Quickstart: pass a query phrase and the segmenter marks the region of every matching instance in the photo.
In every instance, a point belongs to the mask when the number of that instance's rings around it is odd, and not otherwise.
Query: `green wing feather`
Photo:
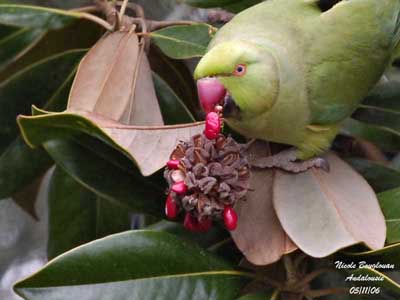
[[[305,62],[308,94],[311,110],[312,123],[323,125],[337,123],[349,116],[357,107],[360,102],[379,79],[389,62],[395,47],[399,44],[400,30],[399,16],[400,8],[400,0],[343,0],[328,11],[324,12],[316,19],[308,22],[305,32],[309,34],[308,38],[310,50],[307,55]]]

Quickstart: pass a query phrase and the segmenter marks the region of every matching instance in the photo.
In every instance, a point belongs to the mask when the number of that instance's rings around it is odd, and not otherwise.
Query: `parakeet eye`
[[[245,75],[246,71],[246,65],[242,64],[238,64],[235,69],[233,73],[233,75],[237,76],[241,76]]]

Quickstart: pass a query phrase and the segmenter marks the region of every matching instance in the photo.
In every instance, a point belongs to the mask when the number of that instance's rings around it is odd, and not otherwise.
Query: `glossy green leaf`
[[[172,59],[165,55],[158,47],[151,43],[149,57],[151,69],[165,81],[182,101],[195,117],[200,120],[204,113],[202,111],[198,98],[196,84],[192,76],[192,72],[184,61]]]
[[[115,201],[112,202],[97,196],[96,203],[97,212],[96,217],[96,238],[102,237],[121,232],[131,229],[131,215],[129,211],[125,207],[120,205]]]
[[[195,120],[193,116],[182,101],[168,85],[162,78],[155,73],[153,73],[153,77],[156,93],[165,124],[169,125],[194,122]]]
[[[18,130],[15,120],[18,114],[26,114],[30,112],[31,105],[34,104],[41,106],[47,101],[64,82],[66,78],[75,67],[85,51],[77,50],[68,51],[41,61],[21,71],[0,84],[0,152],[16,137]]]
[[[186,230],[182,224],[164,220],[160,221],[147,227],[147,229],[157,231],[167,232],[178,236],[186,240],[194,242],[201,246],[206,248],[211,247],[222,241],[223,241],[230,237],[226,230],[218,226],[213,226],[213,228],[207,232],[200,234]]]
[[[375,125],[393,129],[398,132],[400,131],[400,110],[397,110],[389,108],[368,105],[362,104],[353,116],[357,120],[361,121]]]
[[[61,168],[82,185],[97,195],[111,202],[117,202],[130,211],[142,212],[162,217],[164,209],[164,186],[154,184],[151,180],[142,177],[138,171],[134,169],[127,159],[113,149],[104,145],[99,142],[88,140],[83,136],[79,136],[74,140],[52,140],[45,143],[45,148],[53,159]],[[97,152],[89,149],[95,147]]]
[[[400,293],[400,284],[394,281],[392,278],[385,274],[380,271],[369,268],[361,268],[354,272],[352,272],[355,276],[359,275],[364,276],[368,276],[372,277],[381,278],[383,279],[383,281],[363,282],[358,284],[361,286],[373,286],[380,287],[383,289],[393,292],[397,295],[399,295]]]
[[[384,126],[373,125],[366,123],[358,121],[350,118],[345,121],[342,129],[342,133],[348,135],[363,139],[375,144],[385,151],[396,151],[400,150],[400,132]]]
[[[10,26],[0,25],[0,39],[3,39],[9,35],[10,35],[18,31],[19,29],[18,27]]]
[[[398,100],[400,99],[400,87],[399,82],[395,80],[391,80],[383,83],[378,84],[370,93],[363,102],[363,104],[369,106],[382,108],[396,111],[400,111],[400,104]]]
[[[241,1],[242,0],[185,0],[185,3],[192,6],[204,8],[221,7],[231,4],[237,3]]]
[[[379,250],[372,251],[356,252],[345,252],[344,255],[349,258],[353,261],[357,261],[360,266],[366,266],[366,264],[370,264],[377,269],[391,271],[398,270],[400,263],[400,242],[392,245],[387,246]],[[376,265],[379,263],[381,265]]]
[[[56,168],[51,178],[49,192],[49,226],[48,257],[52,258],[82,244],[107,235],[124,231],[130,229],[130,218],[127,210],[112,204],[105,200],[98,197],[93,193],[81,185],[71,177],[59,168]]]
[[[124,299],[141,299],[206,300],[213,299],[217,300],[234,299],[248,275],[242,272],[234,270],[230,265],[199,248],[181,240],[173,235],[165,233],[150,231],[135,231],[113,235],[75,249],[53,260],[37,273],[21,282],[15,285],[15,289],[18,294],[29,300],[42,299],[50,300],[55,299],[102,299],[111,298],[115,300]]]
[[[36,149],[32,149],[23,141],[21,137],[17,137],[6,149],[0,156],[0,199],[12,196],[18,196],[17,192],[33,182],[36,178],[41,176],[51,165],[53,163],[47,153],[40,148]],[[72,78],[75,71],[74,69],[67,77],[64,82],[49,99],[45,106],[53,110],[61,110],[65,109]],[[34,195],[31,199],[35,199]]]
[[[59,29],[73,23],[77,19],[81,17],[81,14],[77,12],[68,11],[50,8],[36,6],[12,4],[0,4],[0,24],[21,27],[37,27],[47,29]]]
[[[11,76],[37,62],[66,51],[77,49],[85,49],[89,48],[100,38],[103,33],[102,29],[98,25],[86,20],[81,19],[71,25],[58,30],[53,30],[47,31],[44,37],[16,61],[11,64],[4,70],[0,74],[0,81],[6,80]]]
[[[30,49],[43,38],[45,32],[40,29],[32,29],[34,30],[26,29],[21,29],[10,35],[9,35],[2,39],[0,39],[0,72],[8,65],[16,60],[20,57]]]
[[[33,150],[28,147],[21,137],[19,137],[13,142],[12,142],[0,156],[0,199],[6,198],[11,196],[27,185],[34,181],[38,177],[44,174],[47,169],[53,164],[47,153],[40,148]]]
[[[197,24],[195,25],[188,25],[172,26],[149,33],[153,41],[167,56],[177,59],[183,59],[195,57],[200,57],[204,55],[208,45],[216,29],[209,25],[205,24]]]
[[[75,68],[71,70],[70,74],[66,74],[65,80],[64,81],[58,88],[48,101],[46,103],[44,106],[44,109],[49,110],[56,112],[60,112],[64,111],[67,107],[68,100],[70,91],[73,83],[73,80],[75,76],[77,68],[77,65]]]
[[[241,1],[236,1],[235,3],[224,6],[223,9],[227,10],[234,13],[238,13],[246,9],[259,3],[263,1],[264,0],[239,0]]]
[[[59,168],[56,168],[51,178],[49,192],[49,224],[48,257],[52,258],[75,247],[95,239],[96,235],[95,229],[96,221],[96,196],[91,192],[79,184],[71,177]]]
[[[400,89],[398,81],[389,81],[380,84],[373,90],[352,117],[358,120],[375,126],[387,132],[391,132],[395,136],[400,136],[400,102],[398,101],[400,94]],[[399,146],[394,150],[400,150]],[[396,138],[396,143],[398,143],[398,138]],[[377,137],[374,139],[381,139]],[[383,134],[387,136],[387,133]]]
[[[357,171],[363,175],[376,192],[383,192],[383,191],[396,188],[400,186],[400,171],[390,167],[374,162],[362,159],[355,159],[349,159],[348,161]]]
[[[378,197],[383,212],[385,216],[387,227],[387,243],[395,243],[400,242],[400,188],[395,189],[387,191],[379,194]],[[400,265],[400,259],[399,262]]]

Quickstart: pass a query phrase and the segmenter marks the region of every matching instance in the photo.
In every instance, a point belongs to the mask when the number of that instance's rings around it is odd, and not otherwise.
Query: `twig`
[[[84,19],[86,19],[96,23],[101,26],[105,28],[105,29],[109,31],[113,31],[114,30],[114,26],[113,26],[109,23],[103,19],[96,16],[88,13],[82,12],[81,14],[80,12],[80,17]]]
[[[270,299],[271,300],[277,300],[280,293],[280,292],[277,288],[273,293]]]
[[[289,255],[285,255],[284,257],[283,255],[283,261],[286,272],[287,281],[288,285],[292,285],[297,281],[296,274],[296,269],[291,257]]]
[[[317,298],[331,295],[342,294],[347,293],[348,289],[344,288],[331,288],[329,289],[311,290],[308,291],[303,294],[306,297]]]
[[[382,151],[382,150],[372,143],[365,140],[356,138],[355,140],[357,144],[357,145],[363,153],[367,159],[376,162],[381,163],[385,165],[390,164]]]
[[[119,24],[118,13],[114,6],[109,2],[106,0],[94,0],[94,2],[98,8],[98,10],[102,12],[105,16],[109,24],[112,24],[112,31],[119,28]]]
[[[123,17],[125,14],[127,8],[128,8],[135,12],[136,17],[132,18],[126,17],[135,24],[140,26],[141,31],[140,35],[147,36],[149,32],[171,26],[180,25],[196,25],[201,23],[188,20],[164,21],[148,20],[144,18],[144,10],[140,5],[133,3],[129,3],[129,0],[122,1],[114,1],[117,5],[122,6],[118,14],[118,19],[116,20],[119,24],[123,24]],[[79,12],[83,19],[84,18],[90,20],[100,25],[109,31],[115,30],[118,26],[110,24],[112,20],[112,17],[117,11],[114,6],[105,0],[95,0],[96,5],[88,6],[69,10],[73,12]],[[102,12],[107,18],[108,22],[92,14],[94,12]]]
[[[70,11],[75,12],[86,12],[88,13],[99,12],[99,8],[97,6],[93,5],[91,6],[87,6],[78,8],[70,9]]]
[[[122,19],[125,14],[126,10],[129,0],[123,0],[119,13],[119,19],[120,23],[122,23]]]
[[[152,31],[167,27],[177,25],[195,25],[199,24],[198,22],[182,20],[183,21],[150,21],[149,19],[149,24],[148,28]]]
[[[167,27],[177,25],[195,25],[199,24],[198,22],[182,20],[180,21],[164,21],[148,20],[144,19],[148,31],[150,32],[153,31]],[[133,22],[138,25],[141,25],[142,18],[132,18]]]
[[[129,1],[126,5],[126,8],[128,8],[134,12],[136,17],[144,18],[145,16],[143,7],[141,5],[134,3],[129,3]],[[115,4],[118,6],[122,7],[122,6],[124,2],[122,1],[115,1]]]
[[[259,280],[277,289],[278,291],[283,290],[284,287],[282,283],[276,280],[264,275]]]

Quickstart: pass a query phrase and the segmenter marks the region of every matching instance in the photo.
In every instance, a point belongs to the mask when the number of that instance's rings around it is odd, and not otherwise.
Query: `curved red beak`
[[[219,104],[222,105],[226,94],[226,90],[224,86],[215,78],[204,78],[197,81],[198,92],[200,103],[206,114],[215,110],[215,106]]]

